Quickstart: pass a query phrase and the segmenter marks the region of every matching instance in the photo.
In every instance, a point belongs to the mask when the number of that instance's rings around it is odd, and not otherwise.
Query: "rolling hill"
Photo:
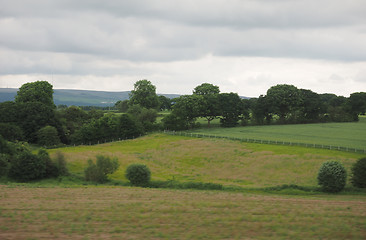
[[[121,100],[125,100],[129,98],[130,91],[115,92],[103,91],[77,90],[65,89],[54,89],[54,101],[56,105],[65,105],[69,106],[73,105],[80,106],[97,106],[104,107],[113,106],[117,101]],[[14,88],[0,88],[0,102],[9,101],[13,101],[17,93],[18,89]],[[176,94],[157,94],[159,95],[163,95],[169,98],[174,98],[180,96]]]

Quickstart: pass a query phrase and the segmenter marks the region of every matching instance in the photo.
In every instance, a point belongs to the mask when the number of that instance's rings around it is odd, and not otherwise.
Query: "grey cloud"
[[[323,7],[319,7],[319,1],[241,1],[237,0],[225,1],[105,1],[18,1],[2,1],[0,24],[0,44],[7,48],[28,51],[42,51],[85,54],[137,61],[171,61],[185,59],[194,59],[211,53],[223,56],[256,56],[309,58],[360,61],[366,59],[365,48],[366,36],[363,32],[365,28],[366,17],[364,13],[366,1],[349,1],[341,4],[330,1],[321,1]]]

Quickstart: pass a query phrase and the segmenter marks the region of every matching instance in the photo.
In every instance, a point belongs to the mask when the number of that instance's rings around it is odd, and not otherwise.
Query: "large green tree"
[[[219,94],[220,92],[219,87],[215,85],[208,83],[204,83],[194,88],[193,93],[193,94],[200,95],[208,95]]]
[[[206,119],[208,123],[208,127],[210,127],[210,122],[216,118],[220,115],[219,94],[220,92],[219,87],[209,83],[203,83],[195,88],[192,95],[196,95],[201,97],[198,97],[199,111],[199,116],[202,117],[206,118]]]
[[[352,93],[349,98],[349,102],[352,113],[354,115],[354,119],[357,120],[359,114],[365,114],[366,112],[366,92],[355,92],[357,93]]]
[[[291,117],[295,113],[299,106],[301,101],[300,93],[299,89],[292,85],[283,84],[279,84],[270,88],[267,92],[266,99],[270,104],[270,108],[271,112],[278,115],[281,123],[285,123],[287,119]]]
[[[146,80],[138,80],[134,85],[134,90],[131,91],[130,98],[130,102],[129,100],[130,105],[133,105],[138,104],[142,107],[149,109],[151,108],[156,109],[159,107],[159,102],[158,97],[156,93],[156,88],[150,81]]]
[[[221,126],[226,127],[233,127],[237,125],[243,113],[243,105],[241,100],[237,93],[221,93],[219,96],[220,109],[221,113],[221,118],[220,120]]]
[[[34,102],[40,102],[48,106],[55,108],[55,106],[53,100],[53,86],[49,83],[46,81],[35,81],[37,82],[27,83],[22,85],[19,89],[16,96],[15,97],[15,102],[19,103]]]
[[[201,111],[200,104],[199,104],[203,97],[199,95],[183,95],[176,99],[175,98],[176,102],[173,106],[173,112],[172,112],[180,121],[184,121],[188,127],[192,128],[194,125],[196,118],[200,116],[200,109]]]

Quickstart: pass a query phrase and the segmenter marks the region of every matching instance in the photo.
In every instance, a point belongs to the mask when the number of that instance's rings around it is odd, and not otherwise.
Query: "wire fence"
[[[361,153],[366,154],[366,149],[360,149],[347,147],[337,146],[318,144],[303,143],[295,142],[289,142],[285,141],[256,139],[248,138],[227,137],[227,136],[212,135],[195,133],[180,132],[170,131],[164,131],[164,133],[171,135],[175,135],[191,137],[200,138],[218,138],[238,141],[252,143],[270,144],[279,145],[298,146],[312,148],[318,148],[322,149],[335,150],[348,152]]]

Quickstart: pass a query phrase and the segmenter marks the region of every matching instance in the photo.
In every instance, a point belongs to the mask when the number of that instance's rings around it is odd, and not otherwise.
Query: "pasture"
[[[113,180],[126,181],[124,174],[126,167],[132,163],[144,163],[152,170],[152,180],[158,180],[162,181],[173,180],[181,182],[208,182],[221,184],[225,186],[237,186],[249,188],[258,188],[269,187],[286,184],[294,184],[309,187],[316,187],[317,183],[316,177],[318,170],[322,163],[328,160],[336,160],[341,162],[349,172],[353,162],[365,155],[344,152],[319,149],[312,149],[300,147],[291,147],[279,145],[269,145],[249,143],[219,139],[199,139],[161,134],[153,134],[133,140],[109,143],[91,146],[82,146],[51,150],[51,156],[57,151],[62,151],[68,161],[68,167],[72,173],[82,176],[88,160],[93,158],[97,155],[103,155],[119,158],[120,168],[110,176]]]
[[[216,127],[210,128],[202,128],[189,131],[188,132],[211,135],[218,136],[238,138],[248,138],[262,140],[293,142],[311,144],[319,144],[352,148],[361,149],[366,149],[366,116],[361,116],[359,122],[335,123],[300,124],[276,125],[252,126],[229,128],[220,128]]]
[[[69,169],[73,176],[24,184],[3,182],[0,186],[0,239],[366,239],[366,192],[353,192],[348,179],[347,191],[336,194],[325,194],[315,191],[317,187],[316,177],[319,168],[324,161],[331,160],[341,161],[349,173],[353,162],[366,155],[338,151],[291,146],[259,144],[219,139],[194,138],[161,134],[152,134],[137,139],[89,146],[71,147],[49,150],[52,157],[58,150],[62,152],[67,160]],[[151,169],[153,181],[165,181],[215,183],[224,185],[224,190],[181,190],[126,187],[125,170],[130,163],[144,163]],[[95,159],[96,154],[119,158],[120,168],[110,176],[111,182],[107,185],[97,185],[80,181],[72,181],[76,178],[82,178],[88,159]],[[284,184],[301,186],[312,190],[289,189],[266,191],[267,188],[279,186]]]
[[[365,221],[366,215],[366,202],[364,196],[353,196],[331,195],[305,197],[234,193],[215,191],[200,191],[149,189],[122,187],[91,187],[61,188],[57,187],[47,188],[12,187],[0,186],[0,239],[366,239],[366,233]]]

